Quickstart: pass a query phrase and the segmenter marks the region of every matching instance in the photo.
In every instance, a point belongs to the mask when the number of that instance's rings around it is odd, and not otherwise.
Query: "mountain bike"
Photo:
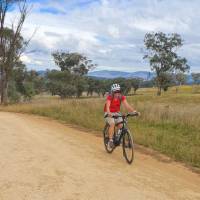
[[[113,137],[114,146],[111,149],[108,144],[109,138],[108,129],[109,131],[109,125],[107,122],[106,124],[103,131],[104,144],[105,148],[108,153],[112,153],[114,149],[122,144],[123,154],[123,155],[128,163],[130,164],[133,162],[134,156],[134,145],[132,136],[127,126],[128,118],[128,117],[133,116],[137,116],[140,114],[136,112],[132,113],[128,113],[127,115],[123,115],[111,116],[115,119],[122,117],[122,122],[119,123],[122,123],[122,128],[116,132],[116,127],[118,124],[115,125],[115,129]],[[103,118],[105,118],[109,115],[107,115]]]

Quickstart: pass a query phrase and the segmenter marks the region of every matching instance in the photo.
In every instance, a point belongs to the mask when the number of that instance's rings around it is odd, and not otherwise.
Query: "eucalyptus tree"
[[[0,3],[0,82],[1,86],[0,88],[1,100],[1,104],[7,104],[8,98],[8,87],[9,79],[11,78],[13,69],[16,62],[19,61],[21,55],[27,45],[29,41],[24,41],[21,35],[22,28],[28,13],[28,5],[26,1],[27,0],[1,0]],[[6,19],[8,11],[12,8],[18,8],[19,17],[15,21],[10,27],[6,27]]]
[[[55,64],[62,70],[60,71],[67,71],[72,74],[80,75],[81,76],[87,74],[89,70],[93,69],[96,65],[91,62],[93,61],[87,58],[87,57],[81,54],[76,52],[72,53],[65,52],[59,51],[55,51],[57,52],[52,53],[52,55],[54,59]]]
[[[180,72],[175,75],[176,88],[176,92],[177,94],[179,89],[178,88],[179,85],[179,87],[184,84],[186,83],[187,79],[187,75],[183,73]]]
[[[192,78],[195,84],[200,84],[200,73],[192,73],[191,76],[192,74]]]
[[[156,79],[157,89],[158,87],[157,95],[161,95],[162,84],[164,75],[165,74],[173,73],[182,72],[188,71],[190,67],[187,63],[187,62],[186,58],[181,57],[177,54],[177,50],[183,45],[183,41],[180,35],[175,33],[169,34],[167,34],[160,32],[156,33],[148,33],[145,35],[144,42],[147,51],[144,56],[145,59],[146,57],[149,61],[151,68],[152,71],[155,71],[156,75]]]
[[[57,51],[53,53],[52,54],[55,64],[59,67],[61,71],[56,73],[58,74],[54,76],[54,81],[56,81],[56,86],[55,88],[55,84],[51,81],[53,81],[53,79],[48,79],[50,80],[49,85],[59,91],[60,94],[63,93],[62,97],[65,98],[65,97],[74,96],[74,93],[76,93],[76,97],[80,97],[82,95],[83,91],[87,91],[89,86],[87,82],[87,78],[85,76],[88,72],[89,70],[93,69],[96,65],[89,59],[85,56],[81,54],[76,52],[72,53],[60,51]],[[74,92],[70,92],[70,90],[66,89],[62,89],[62,82],[64,86],[65,84],[65,88],[69,88]],[[62,78],[61,80],[56,80],[58,77],[58,75],[63,77]],[[94,91],[90,92],[92,91],[88,92],[91,93]]]
[[[143,79],[139,78],[133,78],[129,81],[131,81],[131,86],[133,87],[134,93],[135,95],[136,93],[136,91],[140,88],[141,84],[143,81]]]

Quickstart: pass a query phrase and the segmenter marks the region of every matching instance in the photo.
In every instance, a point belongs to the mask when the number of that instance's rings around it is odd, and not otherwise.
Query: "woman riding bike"
[[[109,132],[109,137],[108,146],[111,148],[113,148],[114,143],[113,142],[113,138],[115,126],[116,124],[118,129],[122,127],[122,124],[119,122],[122,122],[122,117],[118,117],[117,119],[112,118],[112,116],[116,116],[120,114],[120,110],[121,104],[121,102],[128,112],[137,112],[132,106],[131,107],[127,101],[125,96],[121,94],[121,89],[119,84],[113,84],[111,87],[111,94],[107,96],[106,103],[104,109],[105,116],[109,116],[105,118],[107,124],[108,122],[109,126],[109,129],[108,134]]]

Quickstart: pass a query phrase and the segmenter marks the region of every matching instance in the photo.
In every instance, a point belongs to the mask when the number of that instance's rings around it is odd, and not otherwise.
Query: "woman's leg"
[[[111,123],[109,129],[109,140],[112,140],[113,138],[115,125],[114,123]]]

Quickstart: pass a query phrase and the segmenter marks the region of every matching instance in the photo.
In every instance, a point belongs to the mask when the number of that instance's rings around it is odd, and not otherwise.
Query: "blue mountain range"
[[[132,72],[114,71],[105,70],[101,70],[99,71],[93,71],[88,73],[87,76],[96,78],[97,79],[106,79],[123,78],[128,78],[126,79],[133,78],[140,78],[144,80],[151,80],[155,77],[155,73],[147,71],[140,71]],[[192,84],[193,82],[193,80],[191,74],[190,74],[188,75],[187,76],[187,84]],[[45,71],[41,70],[39,71],[37,71],[40,76],[44,76],[45,75]]]
[[[119,78],[141,78],[145,80],[151,80],[154,76],[155,78],[155,74],[151,72],[145,71],[128,72],[116,71],[103,70],[99,71],[96,71],[90,72],[89,71],[88,76],[99,78],[112,79],[121,77]]]

